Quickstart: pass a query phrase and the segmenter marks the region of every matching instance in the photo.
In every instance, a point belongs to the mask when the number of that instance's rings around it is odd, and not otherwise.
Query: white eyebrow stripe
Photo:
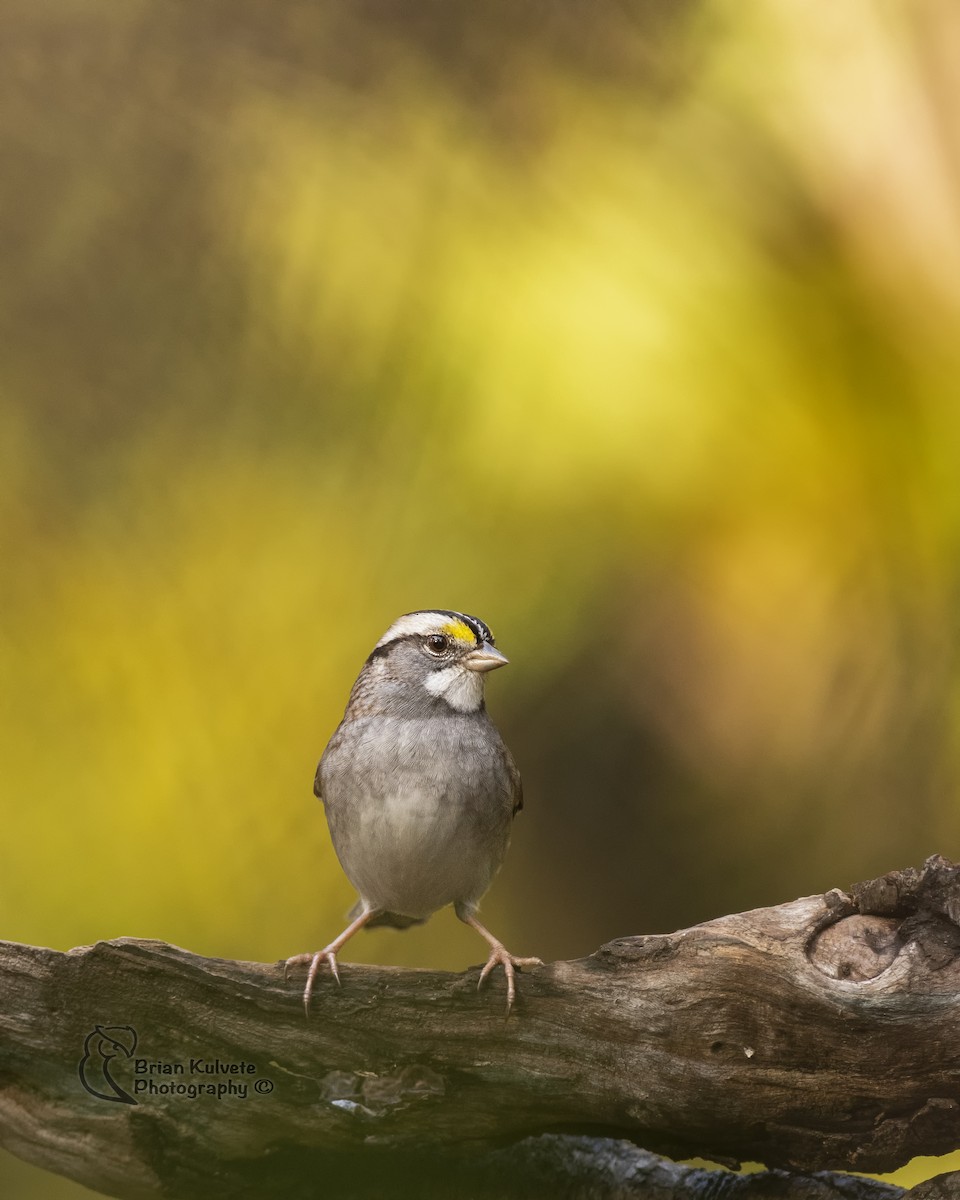
[[[431,611],[423,611],[404,615],[396,620],[377,643],[375,648],[379,648],[396,639],[409,636],[422,635],[438,632],[443,625],[451,623],[452,618],[448,614]]]

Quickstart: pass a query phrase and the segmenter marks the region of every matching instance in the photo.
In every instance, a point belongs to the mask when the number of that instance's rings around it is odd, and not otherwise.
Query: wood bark
[[[478,968],[460,974],[344,964],[342,988],[322,976],[307,1020],[301,1003],[302,975],[285,980],[282,966],[203,958],[160,942],[122,939],[64,952],[0,942],[0,1142],[14,1154],[116,1197],[362,1196],[401,1193],[400,1180],[416,1179],[411,1195],[692,1196],[823,1196],[892,1196],[900,1192],[810,1171],[889,1171],[917,1155],[937,1155],[960,1148],[960,868],[939,857],[856,887],[719,919],[674,934],[617,938],[586,959],[553,963],[521,975],[515,1013],[505,1021],[502,977],[477,990]],[[759,1162],[793,1173],[697,1182],[697,1174],[605,1138],[624,1139],[662,1155]],[[928,1196],[960,1195],[957,1178],[940,1182]]]

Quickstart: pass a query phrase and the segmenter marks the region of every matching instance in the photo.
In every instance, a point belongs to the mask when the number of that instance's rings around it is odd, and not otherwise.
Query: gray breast
[[[321,758],[319,777],[333,844],[345,872],[364,900],[375,906],[414,917],[425,917],[451,902],[476,903],[489,886],[506,853],[513,810],[513,785],[499,733],[484,712],[460,716],[445,715],[436,719],[405,719],[378,715],[342,723]]]

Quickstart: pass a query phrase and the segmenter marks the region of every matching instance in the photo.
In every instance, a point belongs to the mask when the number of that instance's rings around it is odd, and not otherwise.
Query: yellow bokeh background
[[[673,5],[364,4],[11,1],[0,19],[0,328],[0,754],[2,761],[1,936],[63,948],[121,935],[163,938],[201,953],[273,961],[329,940],[352,902],[310,788],[316,763],[366,652],[401,611],[455,607],[484,617],[513,664],[490,680],[488,703],[523,771],[527,802],[507,865],[484,906],[487,921],[518,953],[573,958],[618,935],[663,930],[855,881],[958,849],[960,468],[960,14],[948,0],[897,6],[708,0]],[[422,929],[358,937],[347,958],[461,969],[483,956],[476,937],[444,913]],[[81,1189],[4,1157],[0,1171],[26,1200],[80,1196]],[[895,1178],[917,1180],[949,1165],[919,1161]]]

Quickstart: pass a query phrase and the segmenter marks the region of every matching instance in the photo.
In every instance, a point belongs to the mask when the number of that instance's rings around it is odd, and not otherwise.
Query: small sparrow
[[[306,1013],[320,964],[326,960],[339,984],[337,953],[359,929],[383,924],[402,929],[422,922],[451,902],[458,918],[487,940],[491,950],[478,984],[499,964],[506,970],[508,1016],[516,995],[515,968],[542,965],[541,959],[516,957],[476,919],[477,908],[506,855],[513,819],[522,807],[522,785],[517,767],[484,706],[485,673],[507,664],[488,626],[478,618],[446,609],[407,613],[394,622],[370,653],[352,689],[342,721],[323,752],[313,789],[324,805],[333,844],[343,870],[360,895],[343,932],[319,952],[291,957],[285,967],[310,962],[303,1000]]]

